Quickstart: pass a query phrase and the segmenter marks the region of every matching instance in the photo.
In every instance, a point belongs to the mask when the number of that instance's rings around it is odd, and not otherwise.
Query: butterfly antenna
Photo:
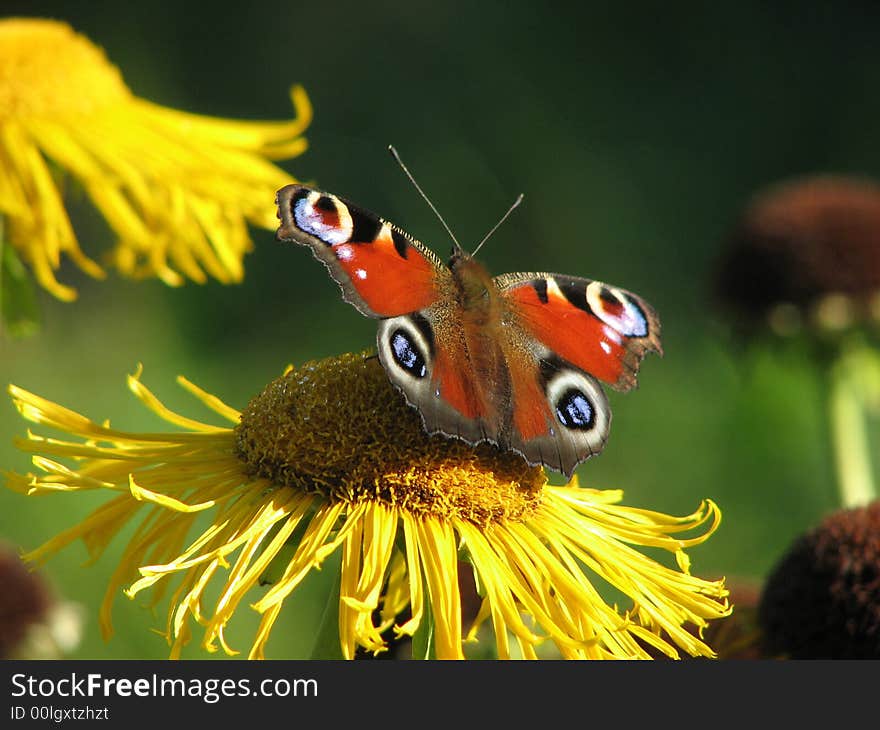
[[[440,221],[452,239],[454,243],[456,250],[460,252],[463,250],[459,242],[450,228],[434,205],[419,185],[402,160],[393,145],[389,145],[388,149],[410,181],[414,186]]]
[[[477,246],[471,254],[471,258],[475,256],[479,250],[520,204],[525,196],[521,193],[503,216],[487,234]]]

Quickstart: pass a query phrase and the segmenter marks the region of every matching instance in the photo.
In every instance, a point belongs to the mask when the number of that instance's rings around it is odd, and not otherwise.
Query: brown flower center
[[[276,380],[249,403],[236,430],[238,454],[252,474],[265,477],[277,484],[321,493],[333,499],[349,501],[374,500],[418,514],[446,518],[461,518],[480,525],[507,520],[523,521],[537,508],[546,479],[542,468],[529,466],[520,456],[485,443],[473,447],[459,440],[425,433],[418,413],[407,405],[402,395],[392,386],[377,359],[364,354],[351,354],[303,365]]]

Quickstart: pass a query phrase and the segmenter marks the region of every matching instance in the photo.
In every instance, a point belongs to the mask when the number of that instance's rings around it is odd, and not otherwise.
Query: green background
[[[870,3],[623,4],[612,10],[599,3],[257,2],[244,4],[159,2],[125,3],[5,2],[3,13],[63,18],[104,48],[136,94],[162,104],[207,115],[256,119],[289,118],[288,87],[303,83],[316,109],[306,154],[281,166],[388,218],[445,256],[449,238],[385,151],[393,143],[467,249],[477,242],[521,191],[525,202],[480,253],[490,271],[548,270],[600,279],[635,291],[652,303],[662,318],[665,356],[644,361],[638,392],[610,395],[615,421],[606,451],[577,470],[584,485],[623,489],[629,505],[684,515],[709,496],[722,506],[724,525],[708,543],[691,551],[695,574],[760,580],[791,540],[838,504],[825,423],[823,381],[804,348],[737,342],[711,305],[711,274],[728,231],[751,193],[777,180],[813,172],[880,173],[880,47],[877,43],[880,6]],[[145,382],[172,406],[203,414],[173,383],[179,372],[238,408],[289,364],[372,346],[376,326],[340,300],[338,288],[305,250],[277,244],[269,231],[255,230],[243,285],[166,287],[158,282],[91,281],[67,264],[59,278],[78,287],[81,299],[71,306],[40,292],[44,324],[40,335],[26,340],[0,339],[0,383],[12,382],[121,429],[154,430],[162,426],[127,393],[124,377],[143,361]],[[106,645],[97,631],[96,609],[118,552],[83,570],[85,550],[78,544],[51,560],[45,571],[60,594],[86,605],[85,636],[78,657],[164,657],[167,647],[148,627],[163,624],[123,597],[116,605],[117,636]],[[94,507],[91,497],[26,498],[0,490],[0,537],[31,549]],[[286,606],[268,647],[269,657],[303,657],[319,607],[312,587]],[[27,427],[8,402],[0,404],[0,468],[27,471],[29,460],[9,443]],[[72,204],[81,244],[91,254],[111,241],[96,216]],[[241,610],[231,640],[245,650],[255,622]],[[195,643],[186,656],[203,656]]]

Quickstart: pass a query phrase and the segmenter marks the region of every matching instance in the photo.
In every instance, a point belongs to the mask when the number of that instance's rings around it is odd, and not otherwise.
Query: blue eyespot
[[[315,237],[329,245],[335,245],[348,241],[351,235],[351,219],[346,211],[338,207],[334,199],[324,196],[314,200],[314,194],[296,200],[293,207],[293,216],[295,224],[304,232]]]
[[[556,403],[556,410],[557,418],[563,426],[575,430],[589,430],[594,426],[595,418],[594,408],[587,397],[579,390],[572,388],[566,390]]]
[[[391,333],[390,342],[391,351],[395,360],[400,367],[414,377],[419,378],[425,377],[427,370],[425,358],[407,333],[400,328]]]

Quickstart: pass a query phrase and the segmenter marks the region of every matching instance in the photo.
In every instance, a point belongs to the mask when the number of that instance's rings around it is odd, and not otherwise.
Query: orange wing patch
[[[461,369],[454,366],[454,359],[451,353],[442,348],[436,352],[433,373],[433,381],[436,387],[440,389],[444,401],[464,417],[468,419],[475,419],[485,416],[485,410],[482,406],[471,381],[467,379]]]
[[[437,292],[435,278],[436,266],[413,246],[394,242],[392,229],[385,224],[374,241],[353,241],[332,246],[339,265],[349,278],[351,285],[373,312],[382,317],[391,317],[424,309],[437,300]]]
[[[516,307],[521,322],[537,339],[560,357],[604,382],[616,385],[626,385],[633,377],[634,368],[623,335],[590,313],[573,305],[556,287],[547,287],[544,297],[539,296],[538,290],[528,281],[505,292]]]
[[[535,367],[522,362],[518,357],[511,357],[508,361],[513,399],[513,424],[523,440],[528,441],[548,434],[548,423],[552,417],[544,390],[538,380],[538,374]]]

